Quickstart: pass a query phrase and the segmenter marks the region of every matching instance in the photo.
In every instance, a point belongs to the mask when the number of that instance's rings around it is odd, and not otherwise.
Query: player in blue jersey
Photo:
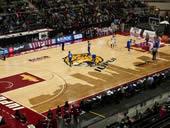
[[[160,42],[159,37],[154,37],[154,42],[152,50],[152,59],[153,61],[156,60],[156,57],[158,53],[158,50],[160,46]]]
[[[153,47],[157,48],[157,50],[160,46],[160,40],[157,38],[154,39],[154,43]]]
[[[96,54],[92,54],[92,60],[93,64],[97,65],[96,64]]]
[[[127,45],[128,51],[130,51],[132,42],[132,39],[131,39],[127,41]]]

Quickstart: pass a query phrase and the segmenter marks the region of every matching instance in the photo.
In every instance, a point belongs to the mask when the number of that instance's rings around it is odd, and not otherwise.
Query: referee
[[[69,65],[71,68],[72,64],[72,54],[70,50],[68,53],[68,59]]]
[[[89,40],[88,42],[88,49],[87,47],[88,51],[88,55],[91,55],[91,44]]]

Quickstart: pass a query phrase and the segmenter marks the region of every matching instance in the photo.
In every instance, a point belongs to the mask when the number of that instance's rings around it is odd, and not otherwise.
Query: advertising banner
[[[47,39],[49,40],[37,41],[29,44],[30,49],[34,49],[39,48],[46,46],[48,46],[52,45],[52,39]]]
[[[57,45],[58,44],[68,42],[72,42],[76,40],[80,40],[83,39],[83,34],[80,33],[80,34],[69,35],[61,37],[57,37],[56,40]]]
[[[56,44],[56,40],[54,39],[52,39],[52,45]]]
[[[3,55],[4,53],[4,51],[2,50],[0,50],[0,55]]]
[[[73,35],[74,40],[78,40],[83,39],[83,34],[77,34]]]
[[[14,48],[13,47],[9,47],[8,52],[9,54],[14,53]]]
[[[68,42],[72,42],[74,41],[83,39],[83,34],[73,34],[75,35],[71,35],[60,37],[53,39],[49,39],[40,41],[36,41],[28,44],[24,44],[20,45],[7,48],[6,48],[4,52],[6,53],[4,54],[20,53],[18,52],[26,51],[31,49],[35,49],[47,46],[49,46],[62,43]],[[0,51],[0,54],[4,53]]]
[[[8,54],[9,53],[7,48],[2,48],[4,49],[0,49],[0,55]]]
[[[143,30],[135,27],[131,27],[130,32],[130,36],[139,37],[140,37],[142,31]]]
[[[67,42],[69,42],[73,41],[73,36],[71,35],[67,35],[69,36],[65,36],[56,38],[56,42],[57,44]]]
[[[18,45],[20,46],[15,46],[13,47],[14,51],[14,53],[22,51],[26,50],[25,49],[25,45]]]
[[[4,54],[8,54],[9,53],[7,48],[4,48]]]
[[[143,37],[146,37],[147,32],[148,33],[150,38],[152,39],[156,36],[156,32],[154,31],[144,30],[143,35]]]

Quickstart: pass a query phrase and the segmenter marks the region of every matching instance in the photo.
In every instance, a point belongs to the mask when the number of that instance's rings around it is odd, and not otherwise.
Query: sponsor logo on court
[[[100,72],[108,67],[109,64],[114,62],[116,59],[117,58],[112,58],[108,60],[101,63],[100,64],[100,65],[93,70]]]
[[[73,54],[72,61],[72,65],[77,66],[83,64],[84,64],[87,63],[85,64],[93,63],[92,56],[90,56],[86,53],[84,54]],[[101,63],[102,61],[103,63],[103,58],[99,56],[96,56],[95,63],[97,65]],[[69,60],[67,55],[64,59],[63,57],[65,63],[68,65],[69,65]]]
[[[28,61],[33,62],[35,62],[43,60],[50,58],[49,56],[44,56],[35,58],[31,59],[28,59]]]

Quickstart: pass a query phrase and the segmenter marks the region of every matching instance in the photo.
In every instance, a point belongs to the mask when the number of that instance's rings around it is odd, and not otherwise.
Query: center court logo
[[[86,53],[82,54],[73,54],[72,60],[72,64],[75,66],[78,66],[82,64],[93,63],[92,58],[92,56],[90,56]],[[99,56],[96,56],[95,63],[97,65],[101,63],[102,61],[103,63],[103,58]],[[68,65],[69,65],[68,56],[67,56],[63,58],[65,63]]]

